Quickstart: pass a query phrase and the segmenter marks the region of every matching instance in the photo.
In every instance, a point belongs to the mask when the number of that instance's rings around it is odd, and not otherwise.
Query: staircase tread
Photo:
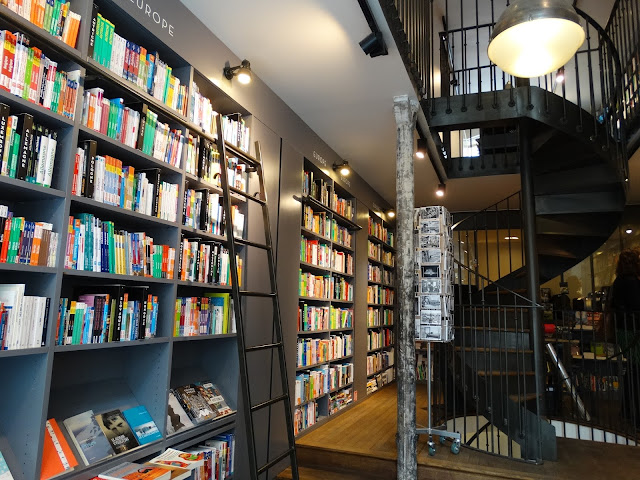
[[[489,332],[494,332],[498,333],[502,332],[507,333],[529,333],[531,329],[502,328],[490,327],[482,328],[482,326],[472,327],[474,326],[466,326],[454,325],[454,329],[462,329],[469,330],[473,329],[478,330],[485,330]]]
[[[511,370],[507,372],[502,372],[499,370],[477,370],[476,372],[478,376],[518,376],[522,375],[531,376],[535,375],[535,372],[533,371],[520,372]]]
[[[529,393],[525,395],[524,396],[515,394],[511,395],[509,395],[510,400],[511,400],[517,403],[526,402],[534,400],[539,397],[542,397],[542,394],[538,395],[537,393]]]
[[[504,352],[509,353],[514,353],[533,354],[533,350],[529,349],[524,350],[520,349],[512,348],[504,348],[494,347],[490,348],[486,347],[466,347],[456,346],[454,351],[460,351],[464,348],[465,351],[478,351],[480,352],[485,351],[489,351],[493,353],[500,353]]]

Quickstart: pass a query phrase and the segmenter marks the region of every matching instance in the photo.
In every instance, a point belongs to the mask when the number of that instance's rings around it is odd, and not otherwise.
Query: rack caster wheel
[[[435,444],[433,441],[429,441],[428,444],[428,452],[429,456],[434,456],[436,452]]]
[[[439,438],[440,444],[443,445],[446,443],[446,437],[443,435],[442,434]]]
[[[460,442],[457,440],[453,442],[451,446],[451,451],[454,455],[458,455],[460,452]]]

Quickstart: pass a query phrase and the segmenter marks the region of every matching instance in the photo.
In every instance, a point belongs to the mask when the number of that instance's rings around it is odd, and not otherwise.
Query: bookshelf
[[[183,200],[188,189],[222,197],[223,190],[218,177],[188,167],[186,142],[180,153],[159,155],[141,150],[83,121],[83,97],[91,89],[100,89],[106,99],[121,98],[124,105],[137,112],[151,111],[174,135],[194,139],[196,160],[204,145],[216,152],[209,159],[236,158],[240,166],[255,159],[223,138],[221,133],[205,122],[195,122],[190,114],[192,96],[183,97],[183,109],[173,107],[96,61],[90,53],[89,40],[93,3],[104,17],[113,21],[118,35],[159,54],[162,61],[173,68],[173,74],[191,93],[195,87],[217,113],[242,116],[243,126],[251,127],[251,114],[110,0],[72,0],[71,9],[82,16],[77,48],[73,48],[7,8],[0,5],[0,29],[23,33],[63,70],[81,72],[74,118],[62,115],[0,89],[0,103],[8,106],[11,115],[32,114],[35,123],[58,135],[50,187],[0,175],[0,204],[31,221],[47,221],[59,236],[54,266],[0,263],[3,284],[26,284],[25,294],[46,297],[50,300],[43,346],[0,351],[0,448],[15,480],[39,479],[46,419],[55,418],[61,426],[64,419],[90,409],[97,413],[144,404],[163,435],[162,439],[64,474],[60,478],[89,478],[121,462],[147,459],[168,448],[189,448],[219,433],[234,431],[239,400],[239,366],[236,334],[231,332],[175,337],[176,299],[231,291],[229,285],[208,278],[181,278],[180,251],[184,242],[225,246],[224,229],[218,233],[202,222],[195,226],[185,223]],[[115,285],[131,290],[140,289],[157,299],[157,317],[154,335],[132,340],[101,343],[62,344],[57,338],[58,306],[61,298],[75,299],[80,291],[107,289]],[[108,270],[68,268],[67,241],[75,228],[69,229],[69,217],[77,217],[86,213],[129,233],[142,232],[153,238],[154,246],[164,245],[163,259],[171,248],[176,258],[172,274],[169,266],[159,266],[155,276],[134,275]],[[72,193],[77,150],[92,141],[99,157],[112,157],[131,169],[157,171],[161,181],[176,187],[172,220],[99,200],[80,192]],[[167,389],[198,381],[211,381],[217,385],[234,412],[167,437]],[[240,194],[249,188],[240,181],[231,196],[241,234],[246,239],[249,233],[247,200]],[[241,173],[247,184],[254,181],[252,172]],[[337,223],[350,223],[335,213]],[[247,261],[240,248],[240,260]]]
[[[368,258],[367,273],[367,354],[366,358],[367,380],[367,394],[371,394],[395,379],[394,359],[395,329],[394,324],[395,302],[395,275],[394,271],[395,257],[395,233],[392,226],[373,211],[369,209],[367,251]]]
[[[361,228],[355,223],[356,213],[356,200],[350,193],[309,160],[305,159],[302,180],[302,215],[300,233],[299,294],[297,331],[298,353],[296,361],[296,382],[294,402],[294,423],[298,434],[334,415],[353,402],[354,368],[354,306],[356,277],[355,250],[355,232]]]

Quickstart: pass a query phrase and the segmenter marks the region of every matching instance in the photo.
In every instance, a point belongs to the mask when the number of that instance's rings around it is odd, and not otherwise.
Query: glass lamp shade
[[[562,0],[516,0],[503,13],[494,28],[488,50],[489,59],[507,73],[522,78],[530,78],[545,75],[566,64],[574,55],[585,39],[585,33],[579,22],[579,17],[571,5]]]

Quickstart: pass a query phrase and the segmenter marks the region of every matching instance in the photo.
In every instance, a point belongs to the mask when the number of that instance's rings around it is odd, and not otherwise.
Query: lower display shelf
[[[394,368],[395,365],[390,365],[388,366],[369,374],[367,374],[367,378],[377,375],[389,369]]]

